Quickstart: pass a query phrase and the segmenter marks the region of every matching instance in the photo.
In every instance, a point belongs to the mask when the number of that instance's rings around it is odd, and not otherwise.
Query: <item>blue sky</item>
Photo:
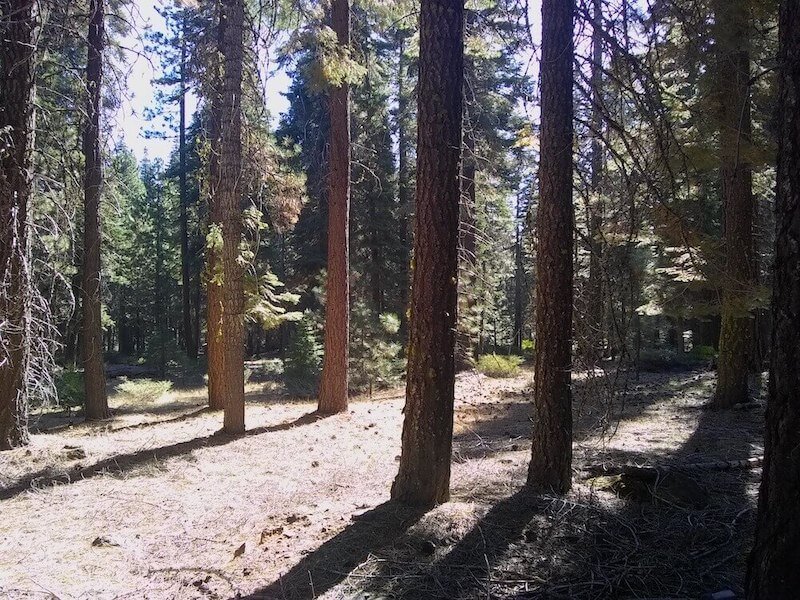
[[[146,0],[137,2],[132,17],[137,24],[136,31],[123,40],[123,45],[129,49],[129,64],[126,70],[127,77],[126,88],[119,113],[114,117],[114,143],[124,142],[134,153],[139,161],[145,157],[166,159],[174,144],[174,139],[145,138],[144,131],[154,128],[145,117],[145,111],[155,105],[152,80],[159,75],[156,71],[158,66],[156,57],[148,56],[144,49],[140,36],[147,26],[157,31],[165,32],[165,24],[156,7],[165,4],[159,0]],[[283,71],[276,72],[267,80],[265,92],[269,111],[275,119],[288,108],[288,102],[282,93],[288,89],[290,79]],[[197,104],[196,98],[190,94],[187,103],[187,112],[191,115]]]

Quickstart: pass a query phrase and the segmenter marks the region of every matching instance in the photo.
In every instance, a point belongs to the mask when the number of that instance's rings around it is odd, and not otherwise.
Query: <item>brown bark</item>
[[[392,498],[411,505],[429,506],[448,501],[452,442],[455,366],[454,358],[457,299],[462,108],[464,9],[462,0],[422,0],[420,17],[420,65],[418,91],[417,175],[414,256],[412,280],[405,415],[399,472],[392,487]]]
[[[725,264],[722,291],[721,324],[717,387],[713,402],[715,407],[724,408],[747,401],[752,330],[751,317],[745,305],[754,283],[752,222],[753,218],[752,175],[748,156],[751,133],[749,81],[750,77],[748,0],[716,0],[713,6],[715,17],[715,41],[717,48],[716,92],[720,109],[720,143],[722,200],[724,211],[724,232]]]
[[[0,451],[28,443],[28,405],[27,382],[29,360],[30,312],[30,285],[27,217],[32,185],[32,159],[35,131],[35,58],[39,27],[38,4],[32,0],[2,1],[2,20],[0,46],[0,71],[2,78],[0,89],[0,131],[8,130],[0,138],[0,242]]]
[[[345,81],[341,86],[331,88],[329,98],[330,126],[328,172],[328,263],[326,293],[324,350],[323,368],[320,383],[318,409],[320,413],[330,414],[347,410],[348,401],[349,288],[349,219],[350,197],[350,136],[349,113],[349,86]],[[350,46],[350,9],[349,0],[333,0],[331,6],[331,24],[341,46]]]
[[[223,237],[222,263],[223,269],[222,302],[222,346],[224,369],[222,388],[224,396],[224,431],[228,433],[241,433],[245,431],[244,372],[245,339],[243,269],[239,261],[242,232],[241,181],[242,163],[241,125],[241,97],[243,70],[243,48],[244,0],[222,0],[222,22],[223,26],[221,52],[224,62],[224,74],[220,114],[221,118],[220,127],[219,181],[217,192],[222,221]]]
[[[536,307],[535,312],[536,346],[534,390],[534,418],[532,456],[528,474],[528,485],[562,494],[571,487],[572,432],[571,395],[571,352],[573,287],[572,122],[573,0],[544,0],[542,5],[541,148],[539,174],[540,196],[537,216]]]
[[[217,275],[223,266],[219,264],[222,259],[214,249],[208,248],[206,254],[207,300],[206,349],[209,405],[212,410],[220,410],[224,408],[225,398],[224,382],[225,378],[222,321],[223,291],[222,282]],[[221,205],[219,193],[220,185],[220,155],[222,146],[221,139],[222,80],[220,76],[215,76],[210,86],[211,104],[209,128],[210,147],[209,160],[209,183],[208,187],[209,223],[211,227],[223,228]],[[224,43],[223,35],[225,30],[221,13],[217,31],[217,45],[221,48]],[[215,63],[212,73],[220,73],[222,66]]]
[[[756,540],[750,559],[747,580],[747,598],[751,600],[779,600],[796,598],[800,589],[800,520],[797,511],[797,502],[800,497],[800,372],[797,367],[800,354],[800,3],[794,0],[783,0],[780,11],[779,90],[779,128],[776,209],[776,247],[772,307],[774,322],[771,346],[769,391],[766,420],[765,453],[759,498]]]
[[[90,21],[89,25],[86,76],[88,95],[83,143],[85,162],[84,203],[84,256],[82,274],[82,306],[83,314],[82,337],[82,357],[84,368],[85,411],[87,420],[105,419],[110,415],[107,401],[105,369],[103,359],[103,337],[101,317],[101,238],[100,207],[103,179],[100,143],[100,120],[103,66],[103,53],[105,40],[104,23],[104,0],[91,0],[89,7]]]

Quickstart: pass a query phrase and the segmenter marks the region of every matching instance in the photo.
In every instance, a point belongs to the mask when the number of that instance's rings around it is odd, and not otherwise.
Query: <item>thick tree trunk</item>
[[[318,409],[320,413],[329,414],[346,410],[348,403],[349,285],[349,219],[350,197],[350,136],[349,113],[349,85],[345,82],[338,87],[331,88],[329,99],[330,121],[328,191],[329,212],[328,217],[328,265],[326,291],[325,326],[323,367],[320,383]],[[333,0],[331,6],[331,22],[339,44],[346,47],[350,45],[350,9],[349,0]]]
[[[84,367],[85,411],[87,420],[106,419],[110,415],[107,401],[105,369],[103,359],[103,337],[101,317],[101,245],[100,204],[103,184],[102,161],[100,146],[100,122],[103,64],[103,52],[105,40],[104,25],[104,0],[91,0],[89,7],[90,19],[88,37],[88,51],[86,73],[88,96],[83,144],[85,163],[84,204],[84,255],[82,275],[82,307],[83,311],[82,356]]]
[[[464,8],[462,0],[422,0],[420,17],[420,66],[418,90],[418,129],[416,205],[414,250],[405,414],[399,472],[392,487],[392,498],[411,505],[429,506],[448,501],[452,439],[455,367],[455,331],[457,320],[457,298],[462,110]]]
[[[28,440],[28,402],[27,385],[30,345],[30,287],[28,231],[27,222],[32,183],[32,160],[35,131],[35,59],[39,28],[38,3],[34,0],[6,0],[0,4],[2,11],[0,30],[0,72],[2,76],[0,87],[0,131],[4,131],[0,140],[0,451],[26,444]]]
[[[212,410],[222,410],[225,404],[225,378],[223,332],[223,291],[221,274],[222,268],[222,257],[217,248],[208,246],[206,250],[207,307],[206,342],[209,405]],[[222,88],[223,83],[220,75],[213,79],[210,88],[211,102],[209,128],[210,147],[209,160],[208,210],[209,228],[223,228],[223,221],[220,198],[220,155],[222,150],[221,133]],[[222,13],[220,15],[217,33],[217,43],[219,48],[223,47],[225,30]],[[216,64],[213,72],[220,73],[223,65]]]
[[[796,509],[800,491],[800,373],[798,366],[800,359],[800,4],[795,0],[783,0],[780,11],[779,137],[776,205],[776,248],[772,308],[774,323],[771,347],[769,391],[766,420],[765,453],[759,499],[756,539],[750,560],[747,578],[747,598],[751,600],[779,600],[797,598],[800,584],[800,518]]]
[[[540,199],[537,216],[537,272],[535,325],[536,329],[536,346],[534,390],[534,418],[532,456],[528,474],[528,484],[533,487],[563,493],[571,487],[572,430],[571,397],[571,353],[573,288],[572,121],[573,0],[544,0],[542,7],[541,149],[539,173]]]
[[[191,281],[188,224],[188,197],[186,137],[186,89],[185,76],[187,56],[185,33],[186,34],[185,24],[182,31],[181,49],[179,105],[179,173],[180,229],[181,266],[182,286],[181,290],[183,335],[184,345],[188,356],[193,359],[197,358],[198,352],[198,341],[195,336],[191,316]]]
[[[752,175],[748,157],[751,135],[749,81],[750,77],[748,0],[715,0],[714,6],[717,55],[716,91],[720,107],[720,140],[722,200],[724,211],[724,229],[725,263],[722,293],[720,345],[717,386],[713,403],[716,408],[724,408],[747,401],[752,329],[751,316],[745,305],[754,284]]]
[[[223,245],[222,256],[223,277],[222,294],[222,337],[224,372],[222,391],[224,395],[224,430],[228,433],[241,433],[245,431],[244,372],[245,341],[243,269],[239,261],[242,232],[241,180],[242,166],[241,122],[241,99],[243,68],[243,56],[244,0],[223,0],[222,5],[222,20],[223,26],[221,52],[224,58],[224,74],[221,109],[218,199],[222,220]]]

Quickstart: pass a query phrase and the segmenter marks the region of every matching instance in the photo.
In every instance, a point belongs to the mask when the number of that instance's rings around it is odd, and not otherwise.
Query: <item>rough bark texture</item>
[[[83,142],[85,162],[84,197],[84,253],[82,275],[82,299],[83,319],[81,340],[84,371],[85,411],[87,420],[105,419],[109,416],[103,355],[103,337],[101,317],[101,243],[100,208],[103,179],[100,143],[100,123],[103,65],[103,53],[105,40],[104,25],[104,0],[91,0],[89,7],[89,23],[86,80],[88,94]]]
[[[220,131],[219,182],[217,191],[222,220],[223,232],[222,341],[223,349],[224,375],[222,388],[224,396],[224,430],[228,433],[241,433],[245,431],[244,370],[245,339],[243,269],[239,262],[242,233],[241,179],[242,165],[241,122],[241,96],[243,69],[244,0],[223,0],[222,5],[222,20],[223,26],[221,51],[224,61],[224,75],[222,95]]]
[[[331,88],[329,99],[330,119],[328,173],[328,252],[325,319],[324,354],[322,374],[320,382],[318,409],[320,413],[329,414],[347,410],[348,401],[349,287],[349,220],[350,198],[350,157],[349,86],[346,82],[339,86]],[[333,0],[331,7],[331,24],[341,46],[350,46],[350,11],[349,0]]]
[[[29,361],[30,309],[28,260],[29,256],[27,218],[32,182],[31,166],[35,131],[35,56],[39,25],[38,4],[32,0],[6,0],[0,3],[2,23],[0,30],[0,69],[2,80],[0,87],[0,145],[0,451],[26,444],[28,440],[28,418],[27,373]]]
[[[753,238],[752,228],[753,216],[752,175],[748,157],[751,134],[749,82],[750,77],[748,0],[716,0],[713,6],[715,17],[715,41],[717,48],[717,70],[716,77],[720,116],[720,144],[722,200],[724,211],[724,230],[725,264],[722,288],[721,325],[719,348],[717,387],[713,403],[716,408],[725,408],[748,400],[747,380],[751,355],[752,318],[745,306],[754,283]]]
[[[573,0],[544,0],[542,7],[541,149],[539,174],[540,196],[537,219],[537,246],[535,303],[536,349],[534,391],[534,418],[532,456],[528,474],[528,484],[533,487],[563,493],[571,487],[572,430],[571,399],[571,352],[573,287],[572,120]]]
[[[224,383],[225,377],[222,326],[223,289],[221,280],[215,275],[221,268],[221,258],[215,251],[206,251],[207,302],[206,347],[209,405],[211,409],[220,410],[225,407]],[[223,227],[221,206],[219,193],[220,175],[222,84],[221,75],[213,78],[210,88],[211,102],[209,129],[210,146],[208,198],[209,226]],[[221,48],[224,43],[223,36],[225,29],[221,12],[217,33],[217,45]],[[212,72],[221,73],[222,65],[214,64]]]
[[[418,127],[415,231],[405,414],[399,472],[392,487],[392,498],[411,505],[430,506],[448,501],[452,440],[455,366],[454,358],[457,299],[462,105],[464,8],[462,0],[422,0],[420,17],[420,63],[418,93]]]
[[[756,540],[750,560],[747,581],[747,597],[751,600],[786,600],[797,597],[800,587],[800,519],[797,512],[797,503],[800,496],[800,379],[800,233],[800,1],[786,0],[782,3],[780,15],[779,138],[776,205],[776,251],[772,305],[774,324],[771,347],[770,377],[766,421],[765,454],[759,500]]]

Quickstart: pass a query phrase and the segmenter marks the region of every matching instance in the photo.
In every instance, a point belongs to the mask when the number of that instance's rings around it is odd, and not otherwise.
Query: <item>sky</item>
[[[146,157],[152,159],[160,158],[166,160],[175,143],[175,139],[171,137],[164,138],[146,137],[143,132],[153,129],[153,125],[147,120],[145,115],[148,108],[155,108],[155,90],[152,82],[158,75],[158,58],[146,52],[141,37],[147,26],[155,31],[165,33],[166,24],[156,8],[164,4],[159,0],[142,0],[135,3],[136,7],[132,16],[137,25],[134,31],[123,40],[123,45],[129,49],[124,95],[119,112],[113,119],[113,136],[115,145],[123,143],[132,150],[139,161]],[[282,71],[277,71],[267,79],[265,92],[267,101],[267,107],[275,120],[288,109],[288,101],[282,94],[288,90],[290,82],[288,75]],[[197,97],[190,93],[187,98],[187,114],[189,119],[197,105]]]

